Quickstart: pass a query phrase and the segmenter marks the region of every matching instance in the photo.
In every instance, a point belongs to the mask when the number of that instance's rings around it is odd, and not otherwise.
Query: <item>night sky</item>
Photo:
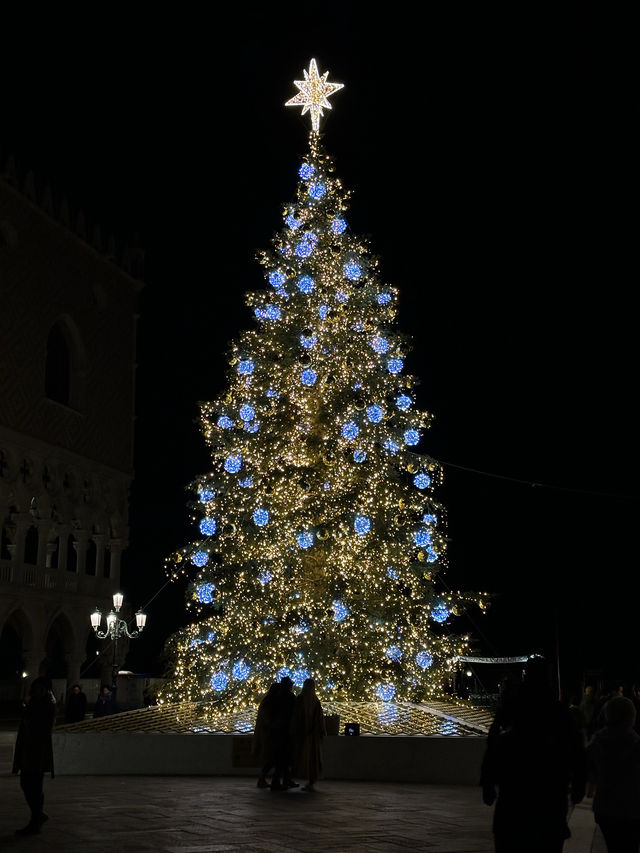
[[[164,583],[163,558],[189,540],[186,485],[209,464],[197,424],[198,401],[215,397],[223,387],[227,344],[252,321],[243,293],[266,286],[256,256],[280,226],[283,205],[294,198],[298,164],[306,148],[308,117],[283,106],[312,56],[331,81],[344,83],[322,125],[324,143],[346,188],[353,192],[349,221],[355,233],[369,235],[384,280],[400,288],[398,327],[415,339],[406,367],[421,380],[417,402],[436,417],[419,448],[445,463],[445,486],[438,496],[448,507],[450,546],[446,583],[453,589],[488,590],[496,595],[488,615],[459,621],[475,638],[479,654],[559,654],[563,680],[590,669],[612,678],[638,679],[636,520],[639,508],[635,405],[635,330],[626,260],[630,231],[615,195],[627,167],[602,77],[598,24],[588,4],[563,13],[457,4],[455,9],[365,17],[365,4],[278,4],[276,9],[252,5],[223,19],[201,8],[175,14],[133,12],[76,20],[73,32],[60,17],[44,22],[40,33],[4,54],[0,146],[41,181],[47,178],[95,223],[146,249],[146,286],[140,298],[135,473],[131,512],[131,545],[123,566],[122,589],[134,607],[148,603],[149,634],[131,645],[130,668],[154,672],[164,640],[184,620],[183,587]]]

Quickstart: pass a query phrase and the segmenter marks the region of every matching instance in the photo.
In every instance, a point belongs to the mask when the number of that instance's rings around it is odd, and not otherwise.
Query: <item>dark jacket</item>
[[[257,714],[252,743],[252,753],[257,759],[260,767],[267,765],[272,766],[275,762],[274,724],[277,695],[281,689],[280,685],[276,683],[271,686],[260,702]]]
[[[12,771],[15,775],[18,771],[40,772],[50,772],[54,777],[54,770],[52,740],[52,732],[55,716],[56,704],[53,694],[49,693],[42,699],[31,698],[24,707],[16,739]]]
[[[629,726],[607,726],[595,733],[587,748],[590,780],[596,785],[593,807],[597,819],[601,817],[626,821],[640,819],[640,736]]]
[[[71,692],[67,698],[65,709],[65,723],[82,722],[85,718],[87,703],[87,696],[82,692],[77,693]]]
[[[99,695],[95,705],[93,716],[98,717],[114,714],[119,712],[119,708],[112,692],[106,694],[102,693]]]
[[[550,838],[569,838],[567,822],[569,791],[575,804],[584,796],[586,781],[586,752],[583,735],[579,730],[568,708],[543,692],[530,691],[522,687],[490,733],[483,762],[481,785],[497,786],[498,794],[494,816],[494,832],[517,827],[533,829]]]

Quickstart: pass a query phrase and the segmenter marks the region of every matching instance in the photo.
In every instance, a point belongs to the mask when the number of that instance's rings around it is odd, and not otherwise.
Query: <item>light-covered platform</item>
[[[361,734],[373,735],[436,736],[486,735],[492,719],[491,713],[462,700],[437,699],[425,704],[370,702],[332,702],[323,704],[325,716],[339,717],[341,730],[346,723],[359,722]],[[244,734],[254,731],[256,708],[226,713],[213,703],[185,703],[159,705],[59,727],[60,732],[127,732]]]
[[[222,715],[206,704],[184,704],[153,707],[57,728],[54,733],[54,749],[57,775],[212,775],[237,776],[258,775],[251,749],[255,710]],[[342,734],[327,737],[324,746],[324,778],[331,779],[463,785],[477,785],[490,715],[467,704],[448,703],[444,700],[428,705],[377,703],[337,703],[324,707],[327,714],[341,716],[338,731],[343,732],[345,723],[359,722],[361,737],[348,737]]]

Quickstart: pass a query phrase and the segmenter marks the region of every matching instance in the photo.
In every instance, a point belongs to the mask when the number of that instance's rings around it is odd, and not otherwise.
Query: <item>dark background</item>
[[[281,225],[283,205],[294,198],[297,168],[306,147],[309,118],[285,106],[311,57],[345,88],[333,97],[321,130],[344,185],[353,192],[349,221],[354,232],[369,235],[385,280],[400,288],[399,328],[415,337],[407,369],[420,378],[419,403],[437,418],[420,447],[445,463],[446,484],[439,496],[448,507],[450,546],[446,583],[453,589],[487,590],[496,596],[487,616],[473,613],[454,627],[473,633],[479,653],[490,655],[544,653],[557,658],[567,685],[589,672],[630,681],[640,677],[636,615],[638,604],[635,334],[628,255],[630,229],[619,199],[629,162],[603,74],[601,22],[589,3],[547,12],[525,5],[446,4],[446,10],[376,12],[363,4],[279,3],[220,13],[203,5],[169,13],[108,6],[4,29],[15,37],[2,59],[4,86],[0,133],[1,150],[69,196],[74,206],[122,239],[146,247],[146,286],[140,298],[135,466],[131,513],[131,544],[123,565],[123,590],[132,606],[147,605],[149,631],[131,646],[130,668],[156,672],[163,642],[184,620],[183,586],[166,583],[162,560],[190,538],[185,486],[209,465],[197,424],[198,401],[215,397],[223,386],[227,343],[252,322],[242,294],[265,285],[255,257]]]

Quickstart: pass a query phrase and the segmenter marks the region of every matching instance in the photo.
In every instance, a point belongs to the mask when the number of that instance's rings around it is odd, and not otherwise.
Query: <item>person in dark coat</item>
[[[23,708],[15,744],[12,773],[20,775],[20,785],[31,814],[29,823],[23,828],[16,831],[16,835],[34,835],[40,833],[42,824],[49,818],[43,811],[44,797],[43,789],[44,773],[49,771],[54,778],[52,731],[55,719],[56,703],[52,693],[50,680],[44,677],[37,677],[32,683],[29,690],[29,697]]]
[[[80,685],[76,683],[72,686],[66,702],[65,711],[65,723],[82,722],[85,718],[87,703],[87,698],[82,690]]]
[[[266,777],[275,766],[275,749],[274,724],[277,696],[281,688],[278,682],[273,682],[263,697],[258,707],[252,744],[252,752],[260,769],[257,785],[260,789],[269,787]]]
[[[570,794],[574,806],[584,798],[586,783],[586,751],[583,737],[568,707],[553,697],[546,659],[536,656],[528,661],[523,682],[518,689],[509,692],[505,706],[497,713],[498,725],[491,730],[482,764],[481,781],[485,805],[495,804],[493,826],[495,853],[561,853],[565,840],[571,836],[567,821]]]
[[[308,782],[302,789],[310,792],[315,790],[315,783],[322,773],[322,750],[323,740],[326,734],[323,709],[315,691],[315,682],[311,677],[304,681],[301,693],[296,697],[292,725],[294,757],[294,765],[296,773],[307,778]]]
[[[102,685],[100,693],[96,702],[93,715],[95,719],[97,717],[107,716],[119,712],[119,708],[116,701],[114,694],[108,685]]]
[[[291,777],[293,756],[291,730],[291,725],[295,703],[295,696],[292,690],[294,682],[286,675],[280,682],[274,705],[273,727],[274,745],[275,768],[270,787],[272,791],[279,791],[299,786]]]
[[[587,747],[589,774],[590,783],[595,786],[593,805],[594,817],[605,839],[609,853],[637,853],[640,849],[640,736],[633,728],[636,716],[635,708],[631,700],[623,696],[618,696],[609,700],[605,709],[606,726],[595,733]]]

